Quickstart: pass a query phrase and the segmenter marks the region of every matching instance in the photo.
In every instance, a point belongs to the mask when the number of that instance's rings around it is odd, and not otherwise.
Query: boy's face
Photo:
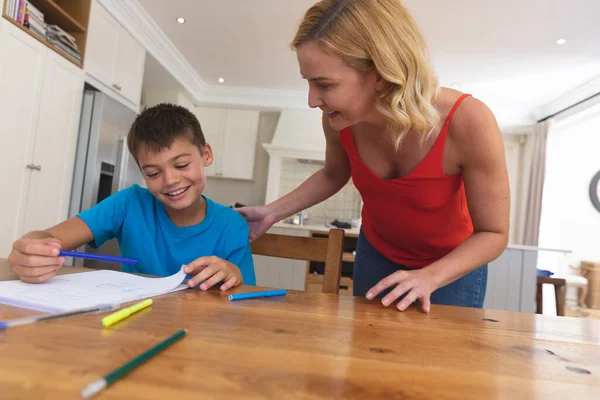
[[[203,155],[199,151],[198,147],[184,136],[175,140],[171,147],[163,149],[156,153],[148,151],[145,146],[141,146],[137,156],[138,161],[148,188],[153,195],[167,207],[174,210],[183,210],[194,205],[198,201],[205,186],[206,179],[204,168],[210,165],[213,160],[211,145],[205,144]]]

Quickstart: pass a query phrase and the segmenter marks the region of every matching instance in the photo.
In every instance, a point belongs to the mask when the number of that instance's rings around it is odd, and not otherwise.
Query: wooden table
[[[0,333],[0,399],[40,398],[57,399],[77,398],[85,386],[181,328],[189,329],[187,336],[100,394],[98,399],[267,399],[329,399],[333,398],[352,399],[595,399],[600,398],[600,322],[582,319],[438,306],[427,316],[412,308],[402,313],[362,299],[343,296],[290,292],[284,297],[229,302],[224,292],[188,290],[155,298],[153,306],[109,328],[101,328],[99,315],[82,316],[14,328]],[[34,314],[35,312],[0,305],[0,320]],[[256,288],[237,288],[237,292]]]

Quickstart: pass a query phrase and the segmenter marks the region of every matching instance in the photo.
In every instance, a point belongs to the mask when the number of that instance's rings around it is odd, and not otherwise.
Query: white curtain
[[[546,148],[548,134],[553,124],[553,120],[549,119],[535,125],[533,131],[528,135],[524,155],[523,184],[520,191],[521,195],[519,208],[521,210],[512,210],[512,212],[522,211],[518,220],[515,242],[519,244],[537,246],[538,242],[543,190],[545,174]]]

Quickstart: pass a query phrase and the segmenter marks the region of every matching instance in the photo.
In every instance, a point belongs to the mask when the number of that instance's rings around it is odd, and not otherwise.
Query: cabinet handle
[[[26,167],[29,169],[34,170],[41,171],[42,168],[41,165],[29,164]]]

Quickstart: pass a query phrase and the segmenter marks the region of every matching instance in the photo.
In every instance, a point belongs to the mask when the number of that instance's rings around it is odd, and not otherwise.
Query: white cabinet
[[[71,188],[83,88],[83,72],[58,54],[49,52],[45,66],[45,70],[34,145],[32,163],[42,168],[31,173],[25,213],[24,231],[44,229],[67,219]]]
[[[0,257],[7,257],[13,241],[27,230],[43,229],[58,222],[66,216],[71,185],[75,142],[81,105],[79,100],[83,89],[83,71],[11,24],[3,23],[0,28],[0,162],[2,195],[0,199],[0,220],[2,224],[0,231]]]
[[[207,176],[215,177],[220,175],[221,170],[220,166],[224,156],[222,150],[222,142],[225,120],[225,110],[220,108],[196,107],[195,112],[200,124],[207,143],[211,146],[215,159],[213,163],[208,167],[205,170]]]
[[[206,139],[213,149],[215,160],[211,166],[206,169],[207,176],[249,180],[253,179],[256,143],[258,128],[259,111],[253,110],[247,110],[204,107],[196,107],[195,111]]]
[[[489,263],[486,295],[483,307],[487,309],[496,309],[509,311],[535,313],[536,271],[538,248],[514,245],[507,247],[499,258]]]
[[[143,75],[145,59],[145,49],[123,28],[119,26],[117,45],[117,54],[113,87],[123,96],[136,104],[140,104],[141,93],[143,81]]]
[[[109,14],[107,10],[96,1],[92,6],[88,31],[85,63],[84,68],[86,73],[93,78],[92,83],[99,87],[102,91],[117,95],[134,105],[139,107],[141,94],[145,57],[145,49]]]
[[[101,5],[94,1],[91,9],[87,40],[87,48],[84,67],[85,71],[106,85],[111,86],[114,77],[119,25]]]

